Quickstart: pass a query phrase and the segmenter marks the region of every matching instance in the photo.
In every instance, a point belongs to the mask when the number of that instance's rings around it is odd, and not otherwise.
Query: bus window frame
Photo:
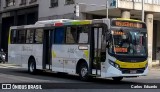
[[[11,38],[10,37],[11,43],[9,44],[33,44],[31,45],[36,44],[43,44],[43,40],[42,41],[42,43],[36,43],[34,42],[35,34],[36,29],[43,29],[43,33],[44,31],[44,27],[40,27],[38,28],[31,28],[17,29],[11,29],[11,30],[10,34]],[[12,36],[12,32],[13,30],[20,31],[21,30],[25,30],[25,43],[21,43],[15,42],[17,43],[12,43],[13,36]],[[33,43],[26,43],[27,30],[33,30],[34,32],[33,37],[34,35],[33,39]],[[43,38],[42,39],[44,38],[44,32],[42,36]],[[16,33],[16,35],[17,35],[17,34]],[[18,35],[19,37],[19,34]]]
[[[42,28],[39,28],[35,29],[34,30],[34,35],[33,40],[33,44],[43,44],[44,34],[44,29]],[[43,30],[42,33],[43,31],[42,36],[42,42],[40,43],[35,43],[35,33],[37,30],[37,29],[41,29]]]
[[[55,34],[56,32],[55,33],[56,28],[65,28],[63,29],[65,30],[67,29],[63,26],[59,26],[61,27],[57,27],[53,28],[53,31],[52,31],[54,35],[54,36],[52,34],[52,37],[54,37],[54,42],[53,40],[52,43],[53,44],[57,44],[59,43],[55,43]],[[65,44],[65,36],[66,38],[65,33],[66,33],[64,30],[64,36],[64,40],[62,44],[58,44],[60,45]],[[51,29],[50,28],[50,30],[51,30]]]
[[[56,26],[45,27],[41,27],[29,28],[25,28],[13,29],[12,28],[10,33],[11,37],[10,39],[12,42],[12,36],[13,38],[12,34],[12,30],[17,30],[15,31],[24,30],[26,31],[25,33],[25,37],[26,37],[27,30],[34,30],[34,35],[33,40],[35,36],[35,30],[38,29],[43,29],[43,33],[44,32],[46,31],[44,30],[50,30],[54,32],[55,34],[55,29],[58,28],[64,27],[65,29],[65,33],[64,31],[65,40],[64,38],[65,42],[62,44],[57,44],[53,43],[51,44],[60,45],[89,45],[90,44],[91,32],[92,31],[91,28],[93,24],[87,24],[83,25],[67,25],[55,27]],[[77,43],[79,42],[73,43],[66,43],[66,28],[69,27],[79,27],[77,26],[83,26],[81,27],[85,26],[88,26],[89,27],[88,38],[88,43]],[[18,42],[14,43],[10,43],[13,44],[43,44],[43,42],[41,43],[33,43],[35,42],[31,43],[26,43],[26,40],[25,43],[16,43]],[[44,33],[43,34],[43,39],[44,37]],[[78,34],[77,32],[76,34]]]
[[[28,44],[37,44],[35,43],[34,42],[35,32],[35,28],[34,30],[32,29],[26,29],[26,34],[28,30],[33,30],[34,31],[33,34],[33,39],[32,37],[33,42],[31,43],[25,43]],[[26,35],[27,37],[27,34]]]
[[[8,39],[12,42],[10,44],[16,44],[17,43],[17,29],[11,29],[11,31],[9,35],[10,35],[10,39]],[[16,31],[16,43],[15,42],[13,43],[13,32]]]
[[[11,29],[10,36],[12,37],[10,39],[11,43],[9,44],[25,44],[26,42],[26,31],[27,33],[26,29]],[[18,42],[19,36],[19,31],[25,31],[25,43],[20,43]],[[12,41],[13,37],[13,36],[12,32],[15,31],[16,31],[16,43],[13,43]]]
[[[132,28],[132,27],[118,27],[118,26],[111,26],[111,28],[109,29],[109,31],[113,30],[113,29],[121,29],[122,28],[122,29],[139,29],[139,28]],[[140,28],[140,30],[144,30],[140,32],[146,32],[147,35],[146,41],[147,41],[147,43],[146,44],[148,44],[148,31],[147,31],[147,28]],[[121,55],[116,55],[117,54],[111,53],[109,52],[109,50],[108,50],[108,54],[119,59],[120,57],[122,57]],[[138,58],[141,57],[141,56],[129,56],[129,57],[135,57],[135,58]],[[142,56],[146,58],[148,56],[148,53],[147,54],[146,56]],[[148,46],[146,46],[147,51],[146,52],[148,52]],[[110,39],[110,43],[112,39]],[[113,46],[113,42],[112,42],[112,46]],[[125,58],[125,56],[123,56]],[[128,57],[126,56],[126,57]]]
[[[53,35],[54,33],[55,35],[55,29],[58,28],[64,27],[65,31],[64,34],[65,40],[64,38],[65,42],[63,44],[59,44],[53,43],[51,44],[58,45],[86,45],[90,44],[90,37],[91,29],[91,25],[64,25],[66,26],[53,27],[55,26],[51,27],[45,27],[45,30],[52,30],[53,33],[54,31]],[[88,36],[88,43],[78,43],[78,39],[76,42],[77,43],[66,43],[66,31],[67,27],[76,27],[76,31],[77,31],[77,27],[79,27],[80,26],[88,26],[90,30],[89,29]],[[76,32],[76,38],[78,33],[79,32]],[[55,39],[55,38],[54,37],[54,39]]]

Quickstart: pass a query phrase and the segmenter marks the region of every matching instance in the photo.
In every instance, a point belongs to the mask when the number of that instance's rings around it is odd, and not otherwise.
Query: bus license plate
[[[136,74],[138,72],[135,70],[130,70],[131,75],[132,74]]]

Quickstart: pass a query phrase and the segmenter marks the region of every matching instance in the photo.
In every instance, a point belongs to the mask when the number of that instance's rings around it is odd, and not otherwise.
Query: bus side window
[[[19,30],[21,31],[18,31],[18,43],[23,44],[21,43],[25,43],[26,39],[25,41],[26,37],[25,39],[25,32],[27,31],[23,30]]]
[[[17,43],[17,31],[16,30],[12,30],[11,33],[11,43],[13,44]]]
[[[64,42],[65,35],[65,31],[64,28],[55,28],[54,35],[54,43],[57,44],[63,44]]]
[[[78,35],[78,43],[82,44],[80,43],[84,44],[88,43],[89,39],[88,41],[89,35],[88,37],[89,33],[89,27],[87,26],[83,26],[81,27],[77,27]]]
[[[67,27],[66,30],[66,43],[73,44],[77,42],[77,32],[75,27]]]
[[[27,30],[26,39],[26,43],[33,43],[34,30],[29,29]]]
[[[34,43],[42,43],[43,41],[43,29],[36,29],[35,34]]]

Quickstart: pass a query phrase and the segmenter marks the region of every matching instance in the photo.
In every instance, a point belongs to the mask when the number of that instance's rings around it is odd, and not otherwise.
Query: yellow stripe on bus
[[[84,54],[87,60],[88,58],[89,60],[89,51],[88,50],[84,50]]]
[[[52,51],[52,57],[54,58],[58,57],[57,56],[55,51]]]
[[[131,68],[129,69],[134,68],[145,68],[147,63],[147,61],[141,62],[132,63],[130,62],[122,62],[118,60],[116,62],[120,67],[121,68]]]
[[[11,36],[10,38],[11,34],[11,28],[9,31],[8,43],[9,44],[11,44]]]

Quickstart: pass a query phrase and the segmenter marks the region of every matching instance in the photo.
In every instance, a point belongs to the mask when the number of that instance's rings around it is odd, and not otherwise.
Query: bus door
[[[105,36],[102,35],[105,34],[104,31],[105,30],[101,27],[92,27],[91,36],[91,53],[90,51],[91,55],[91,60],[92,74],[95,75],[93,74],[97,75],[101,75],[101,62],[105,62],[106,52],[107,51],[103,50],[103,47],[104,43],[103,43]]]
[[[44,37],[43,42],[43,62],[42,66],[43,64],[43,69],[46,69],[51,70],[51,64],[52,66],[51,61],[51,37],[52,39],[51,35],[52,31],[50,30],[44,30],[44,35],[43,39]]]

